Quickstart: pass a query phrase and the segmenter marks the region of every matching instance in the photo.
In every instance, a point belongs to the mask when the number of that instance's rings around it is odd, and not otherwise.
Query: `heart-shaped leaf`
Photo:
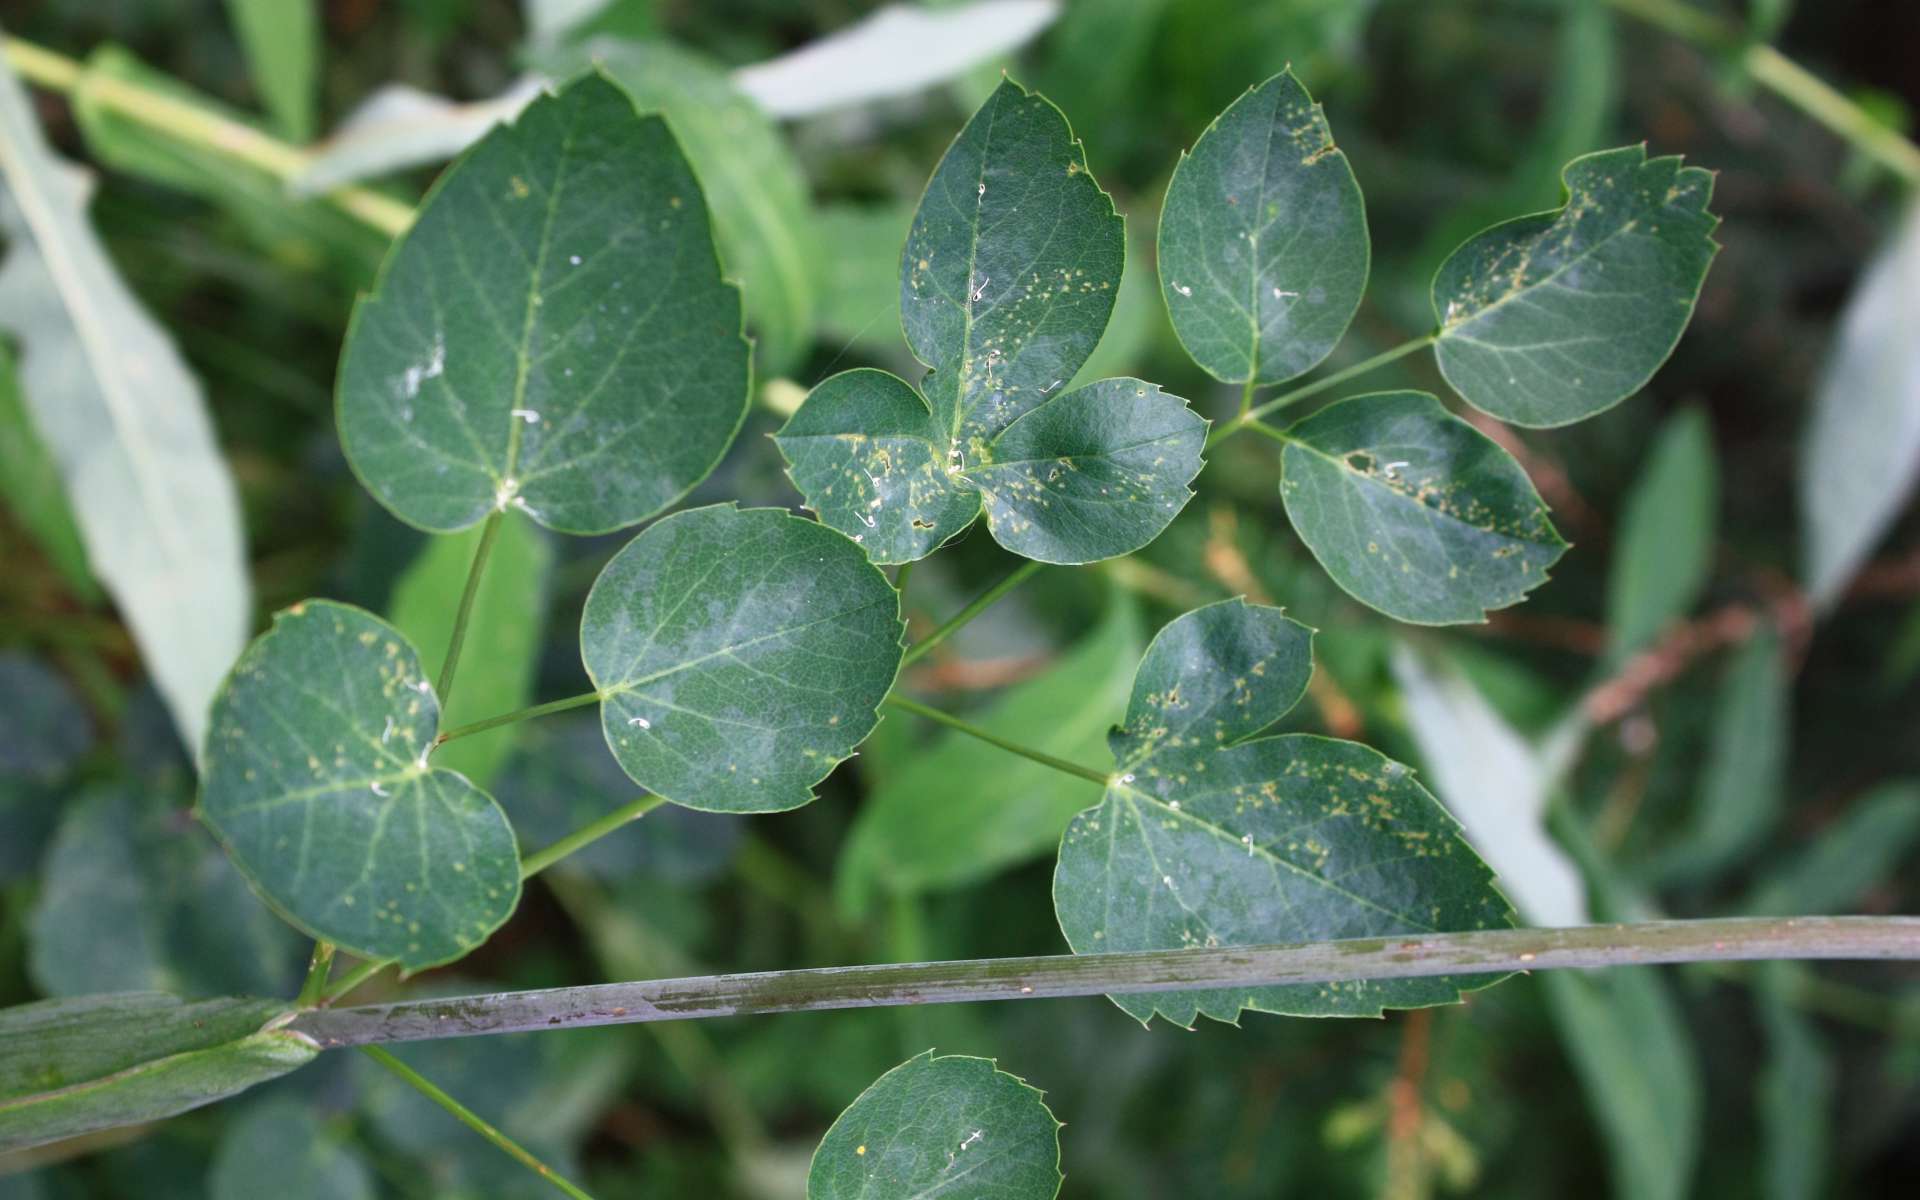
[[[515,123],[495,128],[444,174],[410,231],[393,247],[376,291],[357,306],[340,367],[339,420],[342,445],[356,473],[383,504],[405,521],[441,533],[467,528],[493,510],[515,505],[549,528],[573,533],[610,532],[661,511],[706,476],[732,441],[747,404],[748,361],[738,291],[721,278],[702,190],[662,118],[640,116],[618,86],[595,74],[530,104]]]
[[[807,1182],[807,1200],[860,1200],[875,1196],[974,1196],[1008,1200],[1052,1200],[1062,1185],[1058,1131],[1061,1126],[1043,1102],[1043,1094],[983,1057],[936,1056],[930,1050],[885,1073],[836,1119],[814,1154]]]
[[[582,661],[601,696],[604,735],[621,765],[641,786],[680,805],[709,811],[768,812],[797,808],[813,799],[812,790],[877,724],[877,708],[893,685],[903,651],[898,594],[855,544],[830,529],[781,510],[718,505],[675,514],[642,531],[606,565],[588,596],[581,622]]]
[[[936,169],[907,238],[900,290],[903,324],[914,353],[931,368],[920,391],[885,371],[861,370],[835,375],[815,389],[777,438],[796,485],[821,520],[860,542],[874,562],[908,562],[924,556],[971,525],[984,506],[995,539],[1015,553],[1049,562],[1082,563],[1129,553],[1155,538],[1191,496],[1185,487],[1199,471],[1206,424],[1179,399],[1137,379],[1112,379],[1061,392],[1093,352],[1111,315],[1125,256],[1123,224],[1093,178],[1062,114],[1043,98],[1005,81],[963,130]]]
[[[1332,578],[1358,600],[1397,619],[1420,624],[1483,622],[1486,611],[1511,606],[1547,579],[1547,570],[1566,549],[1526,474],[1505,450],[1422,392],[1388,392],[1356,397],[1330,406],[1293,425],[1284,433],[1281,492],[1294,527]]]
[[[188,1004],[158,993],[118,993],[36,1003],[0,1011],[0,1153],[104,1129],[162,1119],[226,1097],[301,1067],[318,1053],[315,1042],[301,1034],[267,1027],[289,1007],[282,1001],[227,998]]]
[[[1150,645],[1135,680],[1126,723],[1111,736],[1119,767],[1101,803],[1076,816],[1062,842],[1053,885],[1057,917],[1073,950],[1082,953],[1312,941],[1510,925],[1511,910],[1452,819],[1403,766],[1360,744],[1307,735],[1255,736],[1294,705],[1311,676],[1310,631],[1274,609],[1231,600],[1193,610],[1166,626]],[[1487,978],[1448,977],[1112,997],[1118,1006],[1144,1022],[1156,1013],[1187,1027],[1200,1015],[1231,1022],[1244,1009],[1300,1015],[1378,1015],[1384,1008],[1446,1004]]]
[[[1179,162],[1168,187],[1158,232],[1158,259],[1162,290],[1176,335],[1195,361],[1222,382],[1277,384],[1311,369],[1331,352],[1350,324],[1365,289],[1370,263],[1370,246],[1361,191],[1345,155],[1335,145],[1323,113],[1289,69],[1248,91],[1220,115]]]
[[[514,911],[520,891],[519,861],[512,829],[494,801],[457,773],[427,766],[426,754],[438,734],[439,705],[415,651],[395,629],[363,610],[332,602],[308,601],[276,615],[273,627],[249,646],[214,702],[199,810],[258,893],[305,932],[367,957],[396,958],[411,971],[453,960],[474,948]]]
[[[1441,322],[1435,354],[1445,378],[1470,404],[1503,420],[1532,428],[1565,425],[1606,410],[1639,389],[1668,357],[1690,318],[1717,244],[1710,237],[1719,220],[1707,211],[1714,175],[1703,168],[1683,167],[1679,156],[1648,158],[1643,144],[1581,156],[1562,171],[1568,200],[1561,209],[1500,223],[1463,243],[1439,268],[1432,287],[1433,307]]]

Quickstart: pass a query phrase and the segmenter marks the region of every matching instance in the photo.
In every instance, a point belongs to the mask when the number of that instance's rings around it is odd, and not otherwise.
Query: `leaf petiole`
[[[498,727],[597,703],[602,699],[601,693],[594,691],[528,707],[441,732],[435,740],[435,747],[457,739]]]
[[[590,1195],[553,1170],[524,1148],[386,1050],[378,1046],[362,1046],[363,1052],[494,1145],[565,1194],[578,1200],[593,1200]]]
[[[335,952],[334,944],[324,940],[317,940],[311,956],[309,971],[295,1002],[299,1007],[309,1007],[319,1002],[325,991]]]
[[[907,648],[901,663],[903,669],[919,659],[1046,565],[1041,561],[1029,559],[924,638]]]
[[[1221,441],[1245,428],[1252,427],[1264,416],[1433,345],[1437,339],[1437,333],[1429,333],[1402,343],[1353,365],[1298,388],[1293,389],[1256,406],[1243,405],[1239,415],[1214,427],[1205,445],[1210,449]],[[1250,386],[1244,400],[1252,399]]]
[[[479,589],[504,513],[497,508],[486,517],[455,617],[448,646],[436,686],[436,692],[443,711],[450,703],[457,667]],[[519,424],[515,422],[515,432],[517,436]]]
[[[1110,781],[1110,775],[1056,757],[998,736],[985,729],[952,715],[900,695],[889,695],[886,703],[933,721],[1027,759],[1105,787]]]

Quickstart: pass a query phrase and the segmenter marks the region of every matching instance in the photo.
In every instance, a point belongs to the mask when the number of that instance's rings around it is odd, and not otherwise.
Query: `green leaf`
[[[227,0],[227,6],[256,88],[280,132],[288,140],[305,143],[313,134],[321,37],[320,18],[316,0]]]
[[[1275,384],[1302,374],[1326,358],[1342,337],[1357,310],[1369,274],[1370,244],[1361,192],[1345,154],[1336,148],[1322,111],[1289,69],[1248,90],[1213,122],[1175,168],[1161,214],[1158,238],[1160,285],[1176,333],[1189,354],[1212,376],[1229,383]]]
[[[340,365],[339,420],[343,448],[356,473],[383,504],[408,523],[437,532],[464,530],[495,509],[517,507],[548,528],[574,533],[605,532],[635,523],[667,507],[707,475],[731,442],[745,414],[748,368],[737,290],[721,280],[701,189],[662,118],[638,116],[629,98],[604,77],[591,76],[529,105],[514,124],[496,128],[449,169],[387,260],[378,289],[357,306]]]
[[[1506,451],[1423,392],[1387,392],[1351,398],[1323,409],[1287,429],[1282,457],[1281,493],[1294,526],[1329,575],[1350,595],[1398,620],[1420,624],[1480,623],[1487,611],[1512,606],[1547,579],[1547,570],[1567,548],[1523,470]]]
[[[719,250],[728,275],[741,284],[748,324],[756,334],[759,374],[765,377],[791,370],[812,342],[825,266],[805,176],[779,128],[715,63],[664,42],[637,42],[601,37],[570,49],[539,64],[551,75],[563,77],[597,67],[631,96],[637,108],[664,115],[706,190]]]
[[[0,173],[7,191],[0,199],[0,229],[9,243],[0,278],[0,326],[21,344],[20,383],[33,423],[58,467],[95,575],[114,599],[186,744],[198,746],[205,732],[207,707],[225,667],[244,644],[251,607],[237,491],[218,448],[200,389],[166,335],[123,282],[85,218],[84,190],[45,144],[26,94],[7,69],[0,67]]]
[[[903,327],[915,355],[932,369],[925,386],[943,445],[975,461],[978,449],[1072,376],[1095,348],[1111,314],[1124,263],[1124,223],[1088,171],[1083,152],[1057,107],[1008,80],[1001,85],[964,128],[935,169],[910,230],[902,261],[901,304]]]
[[[1792,738],[1791,682],[1780,639],[1771,629],[1763,629],[1745,643],[1729,665],[1718,694],[1706,761],[1700,775],[1696,805],[1679,839],[1648,858],[1644,870],[1654,880],[1700,887],[1742,862],[1776,826],[1785,807],[1787,760]]]
[[[1140,379],[1108,379],[1060,395],[1023,414],[969,462],[960,454],[942,458],[942,438],[921,398],[903,381],[885,372],[863,368],[834,376],[817,387],[776,438],[796,486],[825,523],[853,537],[875,562],[906,562],[922,557],[970,526],[983,507],[994,539],[1014,553],[1045,562],[1079,564],[1127,554],[1149,543],[1171,522],[1192,495],[1187,485],[1199,472],[1207,425],[1179,399]]]
[[[21,393],[13,350],[0,342],[0,491],[17,523],[34,540],[79,599],[96,602],[100,592],[88,565],[85,547],[64,490],[56,462],[34,428]]]
[[[1645,648],[1673,621],[1685,616],[1698,600],[1711,572],[1718,501],[1718,479],[1710,428],[1703,411],[1691,407],[1670,417],[1658,435],[1646,466],[1627,498],[1609,578],[1608,615],[1610,654],[1617,660]]]
[[[870,370],[844,372],[819,385],[776,438],[796,486],[824,522],[856,539],[876,562],[913,562],[968,528],[984,506],[994,539],[1013,552],[1051,563],[1085,563],[1128,553],[1152,541],[1191,497],[1185,486],[1199,471],[1206,424],[1179,399],[1142,380],[1113,379],[1060,391],[1093,353],[1111,314],[1125,256],[1122,224],[1092,178],[1062,114],[1044,99],[1005,81],[941,159],[908,234],[900,290],[903,325],[916,356],[931,367],[921,393],[891,374]]]
[[[1495,871],[1503,889],[1529,924],[1546,927],[1581,925],[1591,920],[1587,884],[1576,862],[1546,829],[1546,811],[1559,773],[1555,759],[1564,750],[1559,735],[1538,749],[1507,723],[1472,680],[1452,661],[1421,653],[1402,643],[1394,648],[1391,664],[1404,704],[1404,717],[1437,795],[1463,827],[1472,845]]]
[[[1053,885],[1056,913],[1070,946],[1079,953],[1305,941],[1506,926],[1512,912],[1447,812],[1402,767],[1363,745],[1308,735],[1255,736],[1294,707],[1311,677],[1311,631],[1274,609],[1231,600],[1194,610],[1170,623],[1151,643],[1136,675],[1125,723],[1110,736],[1119,769],[1100,804],[1077,815],[1063,839]],[[1189,1028],[1199,1014],[1231,1022],[1245,1009],[1300,1015],[1378,1015],[1383,1009],[1448,1003],[1492,979],[1451,977],[1113,997],[1115,1004],[1144,1023],[1156,1013]]]
[[[1701,1086],[1690,1041],[1681,1015],[1659,973],[1647,968],[1619,968],[1605,972],[1556,971],[1544,973],[1549,1009],[1609,1148],[1613,1194],[1621,1200],[1680,1200],[1691,1193],[1691,1178],[1699,1153]]]
[[[1757,1081],[1756,1102],[1765,1166],[1765,1196],[1770,1200],[1818,1200],[1826,1194],[1830,1171],[1830,1131],[1834,1126],[1837,1065],[1814,1023],[1796,1007],[1788,963],[1757,964],[1756,1005],[1767,1048],[1767,1058]]]
[[[426,755],[439,730],[439,706],[416,653],[397,630],[362,610],[328,601],[308,601],[276,615],[273,627],[248,647],[214,704],[200,800],[200,813],[260,895],[303,931],[365,957],[396,958],[410,971],[450,961],[473,949],[512,914],[521,890],[513,831],[493,800],[457,773],[427,766]]]
[[[1062,1183],[1057,1121],[1043,1102],[1043,1094],[1013,1075],[997,1070],[992,1059],[962,1056],[935,1056],[930,1049],[882,1075],[837,1118],[814,1153],[807,1181],[807,1200],[860,1200],[875,1196],[973,1196],[1009,1200],[1052,1200]]]
[[[1863,896],[1893,877],[1920,839],[1920,782],[1908,779],[1885,783],[1852,801],[1844,815],[1814,836],[1810,843],[1763,878],[1741,910],[1766,915],[1811,915],[1854,910]]]
[[[297,936],[260,903],[206,833],[193,825],[168,789],[144,785],[109,785],[86,793],[68,805],[42,867],[40,890],[27,920],[29,973],[40,990],[51,996],[150,990],[189,995],[272,994],[297,988],[304,951]]]
[[[547,583],[553,551],[538,529],[515,513],[504,515],[469,620],[455,698],[442,715],[445,725],[455,727],[530,705],[545,619]],[[481,533],[476,529],[456,536],[433,538],[396,584],[391,607],[392,624],[420,651],[425,677],[438,679],[461,596]],[[485,788],[527,726],[517,722],[449,743],[435,753],[435,765],[460,773]]]
[[[717,505],[674,514],[640,533],[605,566],[588,596],[581,622],[582,658],[600,697],[605,738],[627,773],[649,791],[690,808],[727,812],[774,812],[799,807],[813,799],[812,789],[875,727],[878,707],[892,686],[903,650],[898,594],[855,544],[825,527],[779,510]]]
[[[1815,604],[1826,608],[1836,600],[1906,505],[1920,476],[1920,344],[1911,334],[1920,321],[1920,204],[1910,207],[1889,245],[1880,252],[1850,297],[1815,393],[1810,429],[1799,441],[1799,488],[1805,581]]]
[[[1087,783],[1026,759],[981,755],[976,740],[948,732],[909,752],[901,768],[870,794],[860,810],[839,868],[838,889],[854,900],[875,880],[896,893],[946,889],[970,883],[1056,847],[1071,818],[1086,806]],[[1107,732],[1123,714],[1133,669],[1144,646],[1139,611],[1129,592],[1115,592],[1101,621],[1045,672],[1017,685],[970,719],[987,731],[1022,741],[1066,761],[1091,761],[1104,751]]]
[[[1642,387],[1669,355],[1688,322],[1717,245],[1710,236],[1719,222],[1706,208],[1714,184],[1711,171],[1682,165],[1679,156],[1648,158],[1644,144],[1584,155],[1568,164],[1562,174],[1567,196],[1563,208],[1503,222],[1467,240],[1441,265],[1432,286],[1433,307],[1441,323],[1435,352],[1442,372],[1463,399],[1497,418],[1527,427],[1552,427],[1579,421],[1613,406]]]
[[[640,792],[613,756],[595,716],[580,712],[531,723],[494,787],[495,798],[509,814],[526,850],[538,849],[606,815],[614,808],[633,799]],[[548,870],[586,872],[610,882],[644,879],[679,886],[707,881],[729,866],[744,833],[743,823],[725,816],[668,805],[582,848]]]
[[[255,1200],[269,1195],[281,1200],[373,1200],[378,1195],[370,1168],[340,1131],[329,1131],[307,1106],[290,1099],[279,1099],[254,1107],[224,1129],[206,1182],[209,1200]]]
[[[155,993],[122,993],[43,1002],[0,1010],[0,1153],[113,1127],[157,1120],[224,1098],[303,1066],[318,1053],[316,1045],[301,1034],[263,1028],[288,1010],[282,1001],[229,998],[190,1004]]]
[[[369,285],[389,244],[389,236],[320,197],[292,198],[282,177],[236,160],[221,147],[153,124],[127,112],[102,92],[131,85],[158,94],[210,116],[253,129],[264,125],[256,116],[220,102],[151,67],[120,46],[106,44],[90,54],[72,95],[72,111],[90,152],[104,167],[202,198],[227,213],[246,236],[281,263],[307,276],[324,264],[347,300]],[[331,315],[335,298],[324,297],[323,310]]]
[[[775,438],[795,486],[821,521],[858,541],[875,563],[899,563],[919,559],[971,526],[982,509],[980,494],[957,475],[961,459],[947,457],[925,401],[904,381],[882,370],[856,369],[832,376],[815,388]]]

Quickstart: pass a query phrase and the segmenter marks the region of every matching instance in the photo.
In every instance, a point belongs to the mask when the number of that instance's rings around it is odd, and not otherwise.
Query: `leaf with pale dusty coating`
[[[1288,69],[1246,92],[1215,120],[1176,167],[1163,205],[1158,236],[1158,261],[1163,295],[1178,339],[1199,365],[1223,382],[1276,384],[1306,372],[1330,354],[1350,324],[1365,289],[1371,256],[1361,191],[1345,155],[1336,147],[1321,109]]]
[[[1707,210],[1715,177],[1706,169],[1683,166],[1679,156],[1648,158],[1643,144],[1581,156],[1562,172],[1568,200],[1562,208],[1498,224],[1463,243],[1438,269],[1431,292],[1440,327],[1435,352],[1442,373],[1465,400],[1496,418],[1529,427],[1553,427],[1582,420],[1615,405],[1645,384],[1671,352],[1689,321],[1717,245],[1711,237],[1719,219]]]
[[[1043,1101],[1042,1093],[983,1057],[937,1056],[930,1050],[885,1073],[840,1115],[816,1149],[807,1180],[807,1200],[865,1200],[870,1197],[990,1197],[994,1200],[1051,1200],[1061,1188],[1059,1124]]]
[[[199,810],[258,893],[302,930],[365,957],[396,958],[412,971],[450,961],[472,950],[512,914],[520,892],[519,861],[512,829],[493,799],[455,772],[428,766],[426,754],[439,732],[439,705],[415,651],[398,631],[359,608],[310,600],[277,615],[273,627],[244,652],[214,703]]]
[[[1567,549],[1526,474],[1505,450],[1422,392],[1393,392],[1360,396],[1332,405],[1293,425],[1284,434],[1281,492],[1294,527],[1331,577],[1353,597],[1399,620],[1421,624],[1483,622],[1487,611],[1514,605],[1547,579],[1547,570]]]
[[[1125,723],[1110,737],[1118,765],[1101,802],[1077,815],[1063,839],[1054,879],[1055,913],[1072,948],[1081,953],[1299,942],[1499,927],[1511,924],[1512,911],[1452,819],[1403,766],[1360,744],[1309,735],[1256,736],[1295,705],[1311,676],[1310,631],[1275,609],[1232,600],[1197,609],[1171,622],[1151,643],[1137,673]],[[1145,1023],[1156,1013],[1185,1027],[1201,1015],[1230,1022],[1246,1009],[1295,1015],[1372,1016],[1387,1008],[1445,1004],[1491,979],[1462,976],[1111,997],[1122,1009]]]
[[[647,528],[607,563],[589,594],[581,620],[581,656],[599,694],[606,740],[628,775],[648,790],[685,807],[723,812],[768,812],[796,808],[814,799],[812,790],[877,724],[877,708],[893,685],[903,651],[898,594],[855,544],[820,524],[777,510],[720,505],[680,512]]]
[[[374,495],[403,521],[440,533],[466,529],[497,508],[518,507],[547,527],[571,533],[606,533],[664,510],[707,475],[733,440],[747,404],[748,356],[737,289],[722,280],[701,188],[663,119],[639,114],[619,87],[595,74],[531,103],[513,124],[495,128],[443,175],[410,231],[393,247],[376,290],[356,307],[340,365],[339,432],[349,462]]]

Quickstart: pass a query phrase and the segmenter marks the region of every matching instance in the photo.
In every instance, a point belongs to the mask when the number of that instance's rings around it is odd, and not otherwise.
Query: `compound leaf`
[[[520,891],[518,854],[510,824],[493,800],[457,773],[427,766],[426,754],[438,734],[439,705],[415,651],[398,631],[363,610],[327,601],[309,601],[282,612],[241,657],[214,704],[200,800],[200,813],[261,896],[305,932],[367,957],[396,958],[411,971],[454,960],[475,947],[513,912]]]
[[[1487,611],[1511,606],[1547,579],[1546,571],[1566,549],[1525,472],[1506,451],[1423,392],[1388,392],[1352,398],[1327,407],[1288,428],[1282,456],[1282,495],[1295,529],[1333,579],[1358,600],[1397,619],[1422,624],[1482,622]]]
[[[317,1055],[317,1045],[299,1033],[265,1028],[289,1009],[284,1001],[226,998],[187,1004],[167,995],[135,992],[45,1001],[0,1011],[0,1153],[108,1128],[162,1119],[226,1097],[296,1069]]]
[[[901,271],[902,322],[915,354],[931,368],[919,391],[895,376],[874,369],[844,372],[817,386],[777,438],[795,484],[821,520],[860,542],[875,562],[911,562],[970,527],[984,504],[994,539],[1017,554],[1052,563],[1084,563],[1129,553],[1156,538],[1191,496],[1185,486],[1200,470],[1206,424],[1179,398],[1136,379],[1113,379],[1060,391],[1092,354],[1111,315],[1125,259],[1123,224],[1091,176],[1063,116],[1047,100],[1005,81],[961,133],[936,169],[908,236]]]
[[[1076,816],[1063,839],[1054,880],[1055,913],[1073,950],[1082,953],[1306,941],[1496,927],[1511,924],[1511,909],[1449,815],[1403,766],[1360,744],[1307,735],[1253,736],[1293,706],[1310,677],[1310,631],[1274,609],[1231,600],[1194,610],[1170,623],[1149,647],[1137,674],[1125,724],[1111,738],[1120,768],[1100,803]],[[1448,977],[1112,997],[1117,1005],[1144,1023],[1156,1014],[1189,1028],[1199,1014],[1231,1022],[1245,1009],[1299,1015],[1376,1015],[1386,1008],[1446,1004],[1488,978]]]
[[[978,459],[977,449],[1073,375],[1095,348],[1111,314],[1125,258],[1123,221],[1087,170],[1083,150],[1055,105],[1005,80],[964,128],[935,169],[910,229],[902,259],[901,302],[903,326],[915,355],[933,370],[924,388],[931,401],[941,446]]]
[[[438,532],[458,531],[511,504],[556,531],[591,534],[621,528],[661,511],[706,476],[733,440],[747,404],[748,358],[738,292],[721,278],[701,188],[662,118],[639,116],[618,86],[595,74],[530,104],[514,124],[497,127],[450,168],[384,266],[379,286],[355,310],[340,368],[339,421],[342,445],[356,473],[383,504],[405,521]]]
[[[1361,191],[1345,155],[1336,147],[1321,109],[1288,69],[1243,94],[1210,125],[1174,170],[1161,214],[1158,240],[1161,287],[1176,335],[1196,362],[1221,381],[1264,385],[1282,382],[1312,368],[1331,352],[1349,326],[1364,291],[1370,263],[1370,246]]]
[[[1440,267],[1431,289],[1440,325],[1435,355],[1448,382],[1472,405],[1505,421],[1529,427],[1553,427],[1578,421],[1610,408],[1643,386],[1669,355],[1690,318],[1717,244],[1710,237],[1719,220],[1707,211],[1714,175],[1703,168],[1682,166],[1679,156],[1648,158],[1644,144],[1584,155],[1568,164],[1562,173],[1567,199],[1562,208],[1501,223],[1464,242]]]
[[[983,1057],[937,1056],[930,1050],[889,1071],[863,1092],[833,1123],[814,1154],[807,1182],[807,1200],[854,1200],[874,1196],[989,1196],[999,1200],[1052,1200],[1062,1184],[1057,1121],[1043,1101],[1043,1094]]]
[[[730,812],[771,812],[799,807],[813,799],[812,788],[877,725],[877,708],[893,684],[903,651],[898,594],[855,544],[826,527],[780,510],[717,505],[674,514],[640,533],[606,565],[588,596],[581,622],[582,659],[601,697],[604,735],[626,773],[648,790],[689,808]]]

